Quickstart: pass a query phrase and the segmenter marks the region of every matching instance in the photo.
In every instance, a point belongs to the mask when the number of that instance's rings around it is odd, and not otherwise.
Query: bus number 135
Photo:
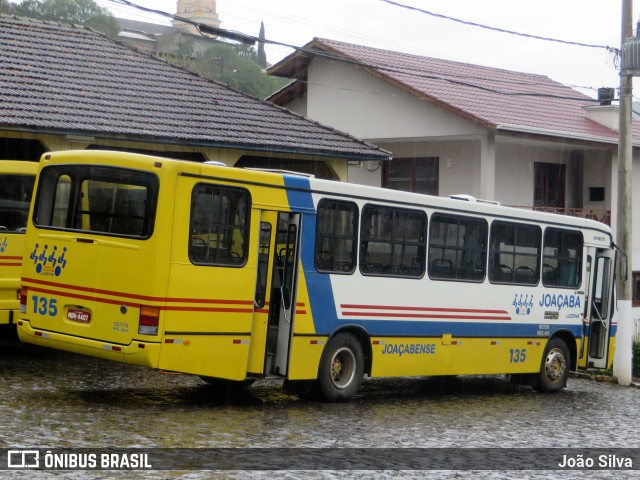
[[[49,299],[45,297],[40,297],[36,295],[32,295],[33,307],[33,313],[45,316],[47,315],[52,316],[56,316],[58,311],[57,303],[57,299]]]
[[[525,362],[526,358],[526,349],[510,349],[509,351],[510,357],[509,359],[510,363],[521,363]]]

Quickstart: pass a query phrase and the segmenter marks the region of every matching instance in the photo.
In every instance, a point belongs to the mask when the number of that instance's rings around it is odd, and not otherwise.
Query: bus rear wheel
[[[360,386],[364,371],[363,351],[361,345],[353,335],[345,332],[336,335],[330,339],[323,352],[320,363],[317,382],[317,387],[320,398],[326,401],[335,402],[344,402],[352,400],[355,396]]]
[[[547,343],[540,370],[537,377],[534,388],[541,392],[557,392],[565,387],[570,371],[570,355],[569,350],[565,342],[559,338],[553,338]]]

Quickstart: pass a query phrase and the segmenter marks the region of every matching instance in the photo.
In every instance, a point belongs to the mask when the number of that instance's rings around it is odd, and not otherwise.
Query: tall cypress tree
[[[263,69],[267,67],[267,62],[265,50],[265,31],[264,22],[261,22],[260,33],[259,31],[258,54],[258,63]]]

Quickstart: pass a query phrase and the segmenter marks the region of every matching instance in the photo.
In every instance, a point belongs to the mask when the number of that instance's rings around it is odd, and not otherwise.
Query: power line
[[[503,33],[520,36],[528,38],[559,43],[576,46],[605,49],[609,51],[619,52],[619,49],[603,45],[593,44],[557,39],[530,34],[523,33],[514,31],[463,20],[453,17],[436,13],[415,7],[399,3],[392,0],[379,0],[391,5],[425,14],[438,18],[440,18],[456,22],[462,24],[481,28]]]
[[[413,77],[434,80],[438,80],[465,87],[473,88],[495,94],[507,96],[522,96],[550,98],[586,102],[596,102],[597,100],[586,97],[582,97],[532,92],[509,92],[503,91],[483,85],[478,85],[461,79],[467,78],[473,80],[479,77],[457,75],[453,78],[438,74],[431,74],[403,67],[379,65],[355,60],[332,54],[322,50],[310,49],[282,42],[267,39],[261,40],[257,37],[238,32],[207,25],[170,13],[142,6],[128,0],[107,0],[113,3],[125,5],[143,11],[159,15],[190,24],[195,26],[203,36],[207,33],[250,44],[262,42],[266,44],[282,46],[301,52],[356,66],[363,67],[396,74],[408,75]],[[513,84],[519,84],[531,86],[535,83],[517,82],[511,82],[503,80],[493,79],[494,83]],[[395,3],[390,1],[387,3]]]

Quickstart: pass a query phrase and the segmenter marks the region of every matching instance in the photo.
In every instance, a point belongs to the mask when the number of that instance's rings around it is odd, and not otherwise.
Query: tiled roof
[[[116,18],[122,29],[138,31],[152,35],[167,35],[179,33],[184,33],[184,30],[173,26],[161,25],[152,23],[120,18]]]
[[[324,126],[269,103],[235,91],[222,84],[208,80],[81,27],[54,24],[21,18],[0,16],[0,129],[5,128],[64,134],[69,133],[152,142],[209,146],[363,159],[387,159],[389,154],[346,134]]]
[[[307,66],[313,54],[307,50],[316,50],[368,66],[371,71],[393,84],[423,98],[429,98],[435,103],[457,114],[491,127],[503,130],[521,131],[558,136],[576,137],[598,141],[616,141],[617,132],[589,119],[583,107],[598,105],[593,99],[545,76],[518,72],[361,46],[332,40],[316,38],[295,54],[270,69],[271,74],[305,79]],[[634,138],[640,138],[640,125],[634,125]]]

